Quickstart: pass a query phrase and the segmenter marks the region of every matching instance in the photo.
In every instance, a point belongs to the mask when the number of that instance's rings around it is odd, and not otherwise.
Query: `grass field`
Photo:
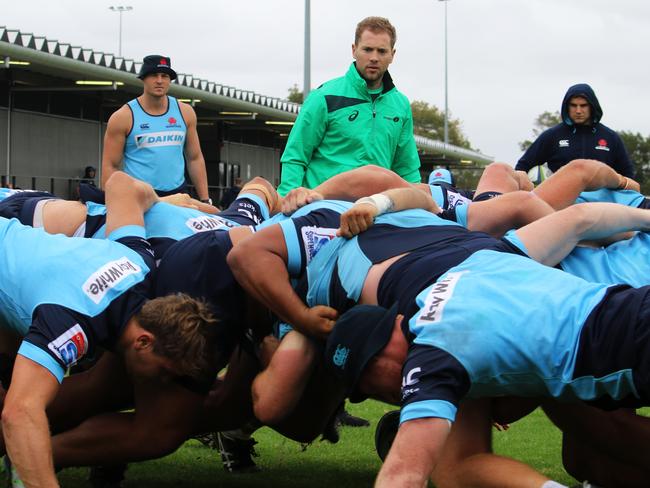
[[[371,486],[381,464],[374,450],[374,428],[381,415],[390,409],[387,405],[371,401],[357,405],[350,405],[350,412],[372,420],[371,428],[342,428],[340,443],[334,445],[317,441],[304,450],[300,444],[286,439],[266,428],[256,432],[254,437],[259,443],[256,447],[260,457],[256,460],[263,471],[253,474],[229,475],[224,472],[217,452],[204,447],[198,441],[189,441],[174,454],[159,460],[131,465],[127,472],[126,487],[213,487],[256,488],[280,487],[293,488],[301,487],[318,488],[358,488]],[[576,482],[562,468],[560,454],[561,434],[539,410],[526,418],[512,425],[509,431],[494,433],[496,452],[519,459],[530,464],[551,478],[568,485]],[[60,472],[59,478],[63,487],[78,488],[89,486],[86,469],[70,469]]]

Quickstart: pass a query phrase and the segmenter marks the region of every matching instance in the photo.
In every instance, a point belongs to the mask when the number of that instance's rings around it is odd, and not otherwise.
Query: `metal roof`
[[[136,77],[142,63],[137,61],[51,39],[0,26],[0,56],[4,57],[8,67],[9,58],[30,62],[35,68],[44,72],[71,79],[90,78],[123,83],[125,87],[141,89],[141,82]],[[255,113],[264,117],[288,121],[294,121],[300,109],[300,104],[199,78],[191,74],[178,73],[178,78],[172,82],[170,93],[179,98],[200,99],[203,107]],[[492,162],[495,158],[474,151],[415,135],[416,144],[419,149],[447,157],[472,160],[477,163],[486,164]]]

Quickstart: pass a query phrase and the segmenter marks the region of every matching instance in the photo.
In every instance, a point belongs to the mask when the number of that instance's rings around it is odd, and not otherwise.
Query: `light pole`
[[[310,0],[305,0],[304,41],[304,61],[303,94],[303,103],[310,91],[311,82],[310,81]]]
[[[449,120],[448,111],[448,47],[447,24],[447,2],[450,0],[438,0],[445,3],[445,11],[444,15],[445,21],[444,36],[445,40],[444,44],[445,54],[445,102],[444,125],[444,141],[447,145],[449,143],[448,124],[448,118]]]
[[[114,12],[119,12],[119,37],[118,56],[122,58],[122,16],[124,12],[132,11],[134,7],[130,6],[110,6],[109,9]]]

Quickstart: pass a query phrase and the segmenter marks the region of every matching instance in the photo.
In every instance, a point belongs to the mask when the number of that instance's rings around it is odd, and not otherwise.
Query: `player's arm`
[[[354,201],[362,197],[394,188],[410,187],[409,183],[392,171],[375,165],[368,165],[338,174],[330,178],[313,189],[309,189],[302,187],[296,188],[287,193],[283,200],[282,211],[288,215],[300,207],[318,200],[327,199]]]
[[[314,150],[319,146],[325,134],[327,126],[327,107],[323,96],[314,91],[308,97],[302,107],[299,115],[289,135],[286,146],[281,158],[281,182],[277,191],[283,196],[293,189],[302,186],[306,170],[311,161]]]
[[[274,312],[279,318],[307,335],[324,337],[333,327],[337,312],[329,307],[321,306],[310,308],[305,305],[292,288],[287,268],[288,252],[282,229],[278,224],[267,227],[241,242],[230,251],[227,258],[228,264],[238,282],[251,296]]]
[[[206,168],[204,158],[201,149],[197,129],[197,117],[192,107],[179,101],[179,106],[186,124],[187,130],[185,149],[188,173],[200,200],[205,200],[209,198]]]
[[[450,424],[448,420],[439,418],[422,418],[407,421],[401,424],[389,453],[380,471],[375,484],[375,488],[389,488],[398,486],[404,488],[421,488],[427,485],[427,481],[435,468],[450,430]]]
[[[554,266],[570,253],[580,240],[597,240],[618,233],[637,230],[642,231],[650,231],[650,212],[644,209],[634,208],[612,203],[585,203],[572,206],[549,215],[528,225],[516,231],[516,235],[521,241],[530,257],[544,264]]]
[[[420,208],[435,213],[439,213],[440,209],[430,196],[415,187],[393,189],[358,200],[354,206],[341,215],[341,222],[337,235],[350,238],[368,229],[374,222],[375,217],[387,212],[395,212],[408,209]]]
[[[545,142],[549,135],[547,130],[540,135],[528,148],[515,166],[515,170],[527,172],[534,166],[543,164],[547,161],[548,153]]]
[[[599,161],[584,159],[576,159],[561,168],[533,190],[535,194],[557,210],[563,209],[575,202],[581,192],[597,190],[603,188],[613,189],[640,190],[638,183],[631,179],[616,172],[613,168]]]
[[[114,172],[121,169],[124,151],[126,142],[126,138],[132,126],[132,117],[130,109],[126,104],[119,109],[109,118],[104,139],[104,146],[102,156],[101,187],[105,188],[107,181]]]
[[[52,402],[59,388],[57,378],[46,368],[19,354],[16,360],[11,385],[8,391],[2,413],[2,425],[7,451],[25,486],[32,487],[58,487],[52,460],[51,440],[45,408]]]
[[[106,187],[105,191],[106,197],[107,216],[106,221],[106,235],[108,236],[114,231],[122,227],[129,226],[137,226],[144,227],[144,213],[159,200],[150,184],[135,179],[120,171],[114,173],[106,183]]]
[[[156,458],[169,454],[175,450],[191,435],[197,424],[203,404],[204,396],[191,391],[175,382],[139,384],[135,391],[135,408],[134,412],[108,413],[94,416],[72,429],[57,435],[53,438],[54,456],[57,467],[63,467],[104,463],[121,463]]]

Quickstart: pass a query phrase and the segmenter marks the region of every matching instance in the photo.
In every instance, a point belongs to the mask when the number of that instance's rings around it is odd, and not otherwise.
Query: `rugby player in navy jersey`
[[[116,172],[107,183],[107,240],[70,239],[64,236],[48,234],[21,224],[16,220],[1,219],[3,272],[1,280],[3,320],[24,334],[18,353],[2,411],[2,428],[7,451],[25,486],[57,486],[53,463],[46,409],[54,399],[67,368],[86,358],[92,358],[100,345],[121,356],[129,376],[133,377],[138,397],[139,386],[151,387],[159,378],[194,377],[208,364],[215,321],[201,302],[181,295],[150,300],[152,284],[150,273],[154,266],[151,248],[144,238],[143,213],[158,199],[149,185],[135,180],[121,172]]]

